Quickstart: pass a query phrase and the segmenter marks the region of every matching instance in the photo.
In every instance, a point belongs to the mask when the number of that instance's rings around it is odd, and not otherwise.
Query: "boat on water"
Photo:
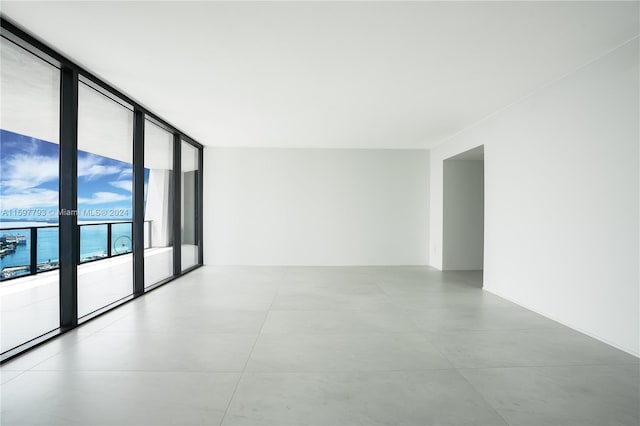
[[[5,253],[11,253],[15,252],[16,249],[15,244],[6,244],[5,246],[4,244],[0,250],[0,252]]]
[[[19,245],[26,245],[27,239],[25,235],[21,234],[5,234],[2,238],[6,241],[4,242],[11,244],[11,243]]]
[[[8,255],[15,253],[16,247],[22,245],[26,245],[27,239],[25,235],[21,234],[4,234],[0,236],[0,258],[3,258]]]
[[[15,253],[16,249],[16,244],[14,243],[2,243],[0,246],[0,258],[7,256],[7,255]]]

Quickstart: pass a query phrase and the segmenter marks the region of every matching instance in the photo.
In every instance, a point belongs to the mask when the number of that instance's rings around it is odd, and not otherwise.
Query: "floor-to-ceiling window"
[[[198,209],[199,167],[199,150],[188,142],[182,140],[181,147],[181,232],[182,237],[181,258],[181,265],[183,271],[199,263],[199,238]]]
[[[78,271],[78,316],[81,317],[132,294],[133,285],[132,224],[133,217],[132,198],[133,155],[133,108],[120,99],[101,90],[91,83],[81,78],[78,89],[78,160],[77,179],[78,223],[80,230],[80,255]],[[95,264],[91,261],[99,260],[109,258],[109,263]]]
[[[202,146],[134,100],[2,18],[1,56],[0,187],[0,358],[2,362],[41,342],[89,320],[97,313],[143,294],[147,289],[167,282],[189,268],[201,264],[201,157]]]
[[[173,153],[174,135],[152,121],[147,119],[145,123],[145,138],[144,161],[146,182],[144,215],[145,221],[145,259],[144,263],[145,279],[145,288],[173,275],[173,193],[172,189],[173,175]]]
[[[57,229],[59,165],[59,115],[60,69],[6,39],[2,38],[0,42],[1,65],[0,84],[2,88],[0,134],[0,283],[1,336],[0,343],[2,352],[57,328],[59,311],[58,276],[56,272],[58,257],[58,233]],[[41,279],[36,282],[31,277],[39,271]]]

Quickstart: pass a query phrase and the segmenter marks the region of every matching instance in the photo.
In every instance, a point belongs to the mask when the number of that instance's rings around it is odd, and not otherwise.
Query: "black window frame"
[[[129,104],[134,110],[133,131],[133,220],[132,226],[133,248],[133,285],[132,294],[78,319],[77,280],[77,268],[79,261],[80,230],[75,215],[59,215],[59,244],[60,256],[59,279],[59,296],[60,318],[59,328],[36,337],[0,354],[0,365],[88,322],[95,318],[170,282],[202,266],[203,262],[203,180],[203,146],[184,132],[163,119],[133,98],[107,83],[98,76],[77,64],[55,49],[24,30],[0,14],[0,36],[60,69],[60,165],[59,210],[77,211],[77,185],[78,87],[80,79],[89,81],[103,92]],[[173,178],[170,186],[175,190],[179,190],[181,169],[180,159],[181,141],[187,142],[198,150],[199,159],[198,189],[196,197],[196,222],[199,247],[197,264],[184,271],[180,271],[180,244],[174,244],[174,266],[173,275],[145,288],[144,280],[144,126],[145,118],[174,135],[174,162]],[[174,220],[178,219],[178,226],[173,225],[173,241],[181,242],[180,215],[180,197],[173,197]]]

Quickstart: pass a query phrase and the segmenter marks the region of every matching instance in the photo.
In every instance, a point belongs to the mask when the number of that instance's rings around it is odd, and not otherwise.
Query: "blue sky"
[[[34,216],[26,217],[17,215],[12,209],[27,209],[58,210],[59,162],[59,145],[0,129],[0,166],[2,170],[0,177],[0,205],[3,211],[0,220],[7,219],[33,220],[38,219],[56,219],[56,216]],[[80,219],[87,217],[84,212],[90,210],[113,210],[127,210],[126,216],[101,215],[90,219],[103,220],[117,219],[122,220],[131,219],[132,195],[132,164],[81,151],[78,152],[78,207]],[[145,168],[145,191],[148,181],[149,171]]]

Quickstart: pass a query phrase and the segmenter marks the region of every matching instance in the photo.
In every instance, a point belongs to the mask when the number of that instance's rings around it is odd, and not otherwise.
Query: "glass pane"
[[[132,190],[133,122],[133,112],[124,102],[107,96],[82,79],[79,86],[78,135],[78,222],[81,226],[81,261],[94,260],[94,262],[86,262],[78,266],[78,315],[81,317],[117,301],[133,293],[133,256],[131,252]],[[108,223],[112,223],[110,241],[108,235]]]
[[[173,198],[171,188],[171,184],[173,176],[173,134],[162,129],[147,119],[145,125],[145,261],[144,265],[145,273],[145,287],[156,283],[173,275],[173,241],[172,236],[173,228],[172,224],[173,218],[172,212]]]
[[[107,239],[108,235],[108,228],[106,224],[98,225],[85,224],[80,226],[80,263],[106,258],[108,255]]]
[[[59,227],[43,227],[38,229],[37,234],[37,270],[39,273],[48,271],[59,268]]]
[[[184,270],[198,263],[198,250],[197,215],[197,194],[198,176],[199,172],[198,168],[199,150],[188,143],[183,141],[181,155],[181,217],[182,242],[181,253],[181,269]]]
[[[31,246],[30,241],[31,229],[17,229],[13,228],[0,231],[0,243],[1,247],[0,256],[0,269],[2,272],[1,276],[2,280],[6,280],[30,274],[31,261],[30,252]]]
[[[112,233],[111,240],[112,254],[115,255],[130,253],[132,252],[132,223],[113,223],[112,226]]]
[[[59,160],[59,116],[60,70],[2,37],[0,38],[0,87],[0,205],[2,212],[0,219],[0,352],[4,352],[59,327],[59,280],[57,272],[53,271],[31,276],[31,246],[31,232],[37,232],[42,237],[35,248],[38,258],[37,270],[45,271],[57,265],[58,254],[56,234],[47,234],[49,228],[31,231],[35,228],[57,224],[58,214]]]

